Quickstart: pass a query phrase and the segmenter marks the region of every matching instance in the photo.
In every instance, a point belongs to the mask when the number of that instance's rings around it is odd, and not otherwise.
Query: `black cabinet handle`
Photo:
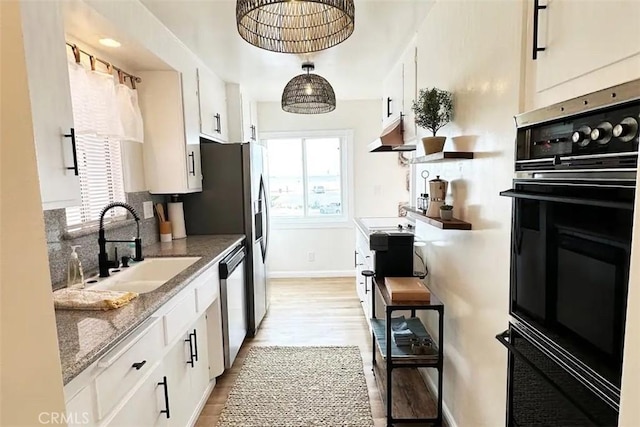
[[[191,170],[189,170],[189,174],[193,175],[193,176],[197,175],[195,173],[195,154],[193,150],[188,156],[191,160]]]
[[[547,9],[547,5],[540,5],[538,0],[534,0],[533,23],[533,46],[532,59],[536,61],[538,52],[545,51],[546,47],[539,47],[538,44],[539,17],[539,11],[542,10]]]
[[[354,267],[357,267],[358,266],[357,259],[357,251],[354,251]]]
[[[256,129],[255,125],[251,125],[250,130],[251,128],[251,139],[255,141],[256,139]]]
[[[390,117],[392,114],[391,108],[392,100],[389,96],[387,99],[387,117]]]
[[[198,351],[197,338],[197,334],[196,329],[194,329],[192,334],[191,334],[193,338],[194,352],[194,360],[197,361],[198,361]]]
[[[70,138],[71,139],[73,158],[73,162],[74,166],[72,167],[66,167],[67,170],[73,170],[75,177],[79,175],[78,165],[77,152],[76,138],[75,134],[75,130],[74,128],[70,128],[70,134],[66,134],[62,135],[66,138]]]
[[[165,375],[162,382],[157,383],[157,385],[163,385],[164,387],[164,391],[165,409],[160,411],[161,415],[162,413],[166,414],[166,418],[170,420],[170,413],[169,398],[168,387],[167,378]]]
[[[221,117],[219,113],[217,113],[214,117],[216,120],[216,125],[215,132],[220,133],[221,133]]]
[[[193,369],[194,365],[194,359],[193,346],[192,335],[191,333],[187,336],[189,337],[183,341],[190,343],[189,344],[190,360],[185,363],[192,365],[191,366]]]
[[[144,361],[134,363],[132,364],[132,368],[136,368],[134,369],[139,370],[146,364],[146,360],[142,360]]]

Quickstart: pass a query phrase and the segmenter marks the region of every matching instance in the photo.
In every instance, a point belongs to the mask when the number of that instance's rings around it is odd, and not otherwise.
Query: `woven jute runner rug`
[[[218,427],[288,427],[321,426],[372,427],[373,423],[361,356],[358,346],[342,347],[253,347],[249,352],[237,379],[230,392],[227,402],[218,422]]]

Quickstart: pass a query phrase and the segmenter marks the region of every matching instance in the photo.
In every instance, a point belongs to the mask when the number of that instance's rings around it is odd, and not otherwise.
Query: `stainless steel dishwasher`
[[[220,289],[222,316],[223,338],[224,355],[225,369],[230,368],[237,355],[247,333],[246,299],[245,280],[245,248],[241,246],[235,249],[222,260],[219,265],[220,275]]]

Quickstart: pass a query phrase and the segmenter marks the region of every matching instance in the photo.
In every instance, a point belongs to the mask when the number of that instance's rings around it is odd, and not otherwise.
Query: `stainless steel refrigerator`
[[[187,235],[226,234],[246,234],[246,262],[247,329],[250,336],[255,334],[268,308],[268,284],[265,260],[267,255],[269,235],[268,201],[265,172],[266,164],[266,148],[258,142],[226,144],[216,143],[201,139],[200,149],[203,179],[203,192],[184,195],[184,206]]]

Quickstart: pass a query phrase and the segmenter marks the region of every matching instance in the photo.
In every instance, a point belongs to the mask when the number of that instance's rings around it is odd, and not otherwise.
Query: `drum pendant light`
[[[306,73],[297,76],[290,80],[285,87],[283,92],[281,105],[283,110],[288,112],[302,114],[318,114],[332,112],[336,107],[336,100],[334,90],[328,81],[324,78],[316,74],[310,74],[314,69],[313,63],[306,62],[301,66]]]
[[[236,7],[236,18],[238,31],[242,38],[251,44],[260,48],[276,52],[301,54],[319,51],[332,47],[344,41],[353,33],[355,8],[353,0],[237,0]]]

